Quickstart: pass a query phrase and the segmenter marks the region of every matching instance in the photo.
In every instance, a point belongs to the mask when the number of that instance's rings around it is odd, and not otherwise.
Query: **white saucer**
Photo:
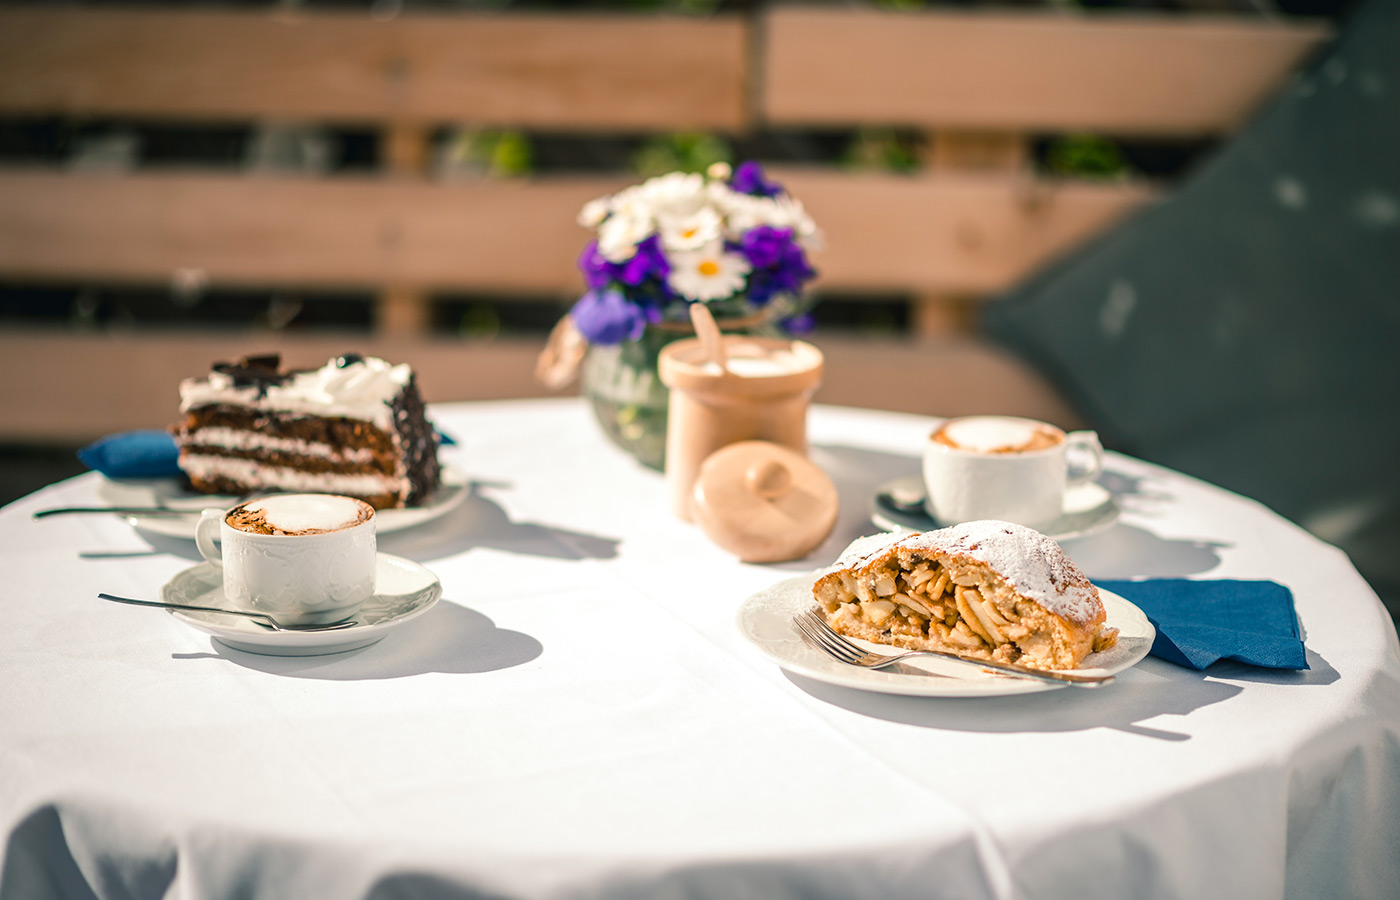
[[[960,663],[924,658],[897,665],[905,671],[865,669],[842,663],[804,640],[793,620],[798,613],[813,606],[812,587],[817,575],[810,574],[784,580],[748,598],[741,606],[738,616],[739,631],[771,660],[787,671],[830,684],[866,691],[907,696],[983,698],[1058,690],[1066,685],[1002,675]],[[1118,643],[1108,650],[1090,654],[1076,672],[1097,675],[1119,674],[1147,657],[1155,637],[1155,628],[1139,608],[1117,594],[1100,589],[1108,624],[1119,629]],[[857,644],[876,652],[889,653],[892,647],[858,640]]]
[[[135,515],[125,517],[133,527],[162,536],[192,540],[200,511],[209,507],[228,508],[240,501],[234,496],[192,493],[176,478],[144,479],[102,479],[99,483],[97,494],[104,505],[134,507],[167,507],[181,514]],[[443,466],[441,485],[428,502],[422,506],[380,510],[376,514],[376,530],[378,534],[387,534],[413,527],[438,519],[465,502],[470,492],[469,481],[451,466]]]
[[[1091,482],[1066,489],[1063,514],[1057,519],[1036,529],[1055,540],[1061,541],[1084,537],[1102,530],[1115,523],[1121,514],[1121,509],[1112,494],[1100,485]],[[925,494],[922,479],[917,476],[908,476],[883,483],[876,490],[870,502],[870,520],[884,531],[929,531],[950,523],[938,523],[927,514],[922,505]]]
[[[239,650],[266,655],[303,656],[330,654],[361,648],[381,640],[389,631],[422,614],[437,602],[442,592],[439,578],[428,569],[412,561],[379,552],[376,569],[376,592],[355,615],[356,625],[335,631],[309,632],[273,632],[245,617],[211,612],[171,610],[171,614],[185,624],[211,635],[219,642]],[[229,606],[224,598],[221,571],[206,562],[181,571],[160,590],[161,601],[194,605]]]

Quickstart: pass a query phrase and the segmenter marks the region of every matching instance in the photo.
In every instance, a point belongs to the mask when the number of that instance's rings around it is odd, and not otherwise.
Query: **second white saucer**
[[[389,631],[427,611],[441,596],[441,584],[436,575],[416,562],[379,552],[376,556],[376,592],[355,614],[355,626],[329,631],[271,631],[245,617],[212,612],[172,610],[171,614],[185,624],[210,635],[218,642],[239,650],[266,655],[305,656],[337,653],[360,648],[381,640]],[[223,591],[221,571],[208,563],[201,563],[180,572],[161,588],[160,599],[166,602],[211,606],[227,606]]]
[[[1066,489],[1063,512],[1061,517],[1037,529],[1054,540],[1061,541],[1083,537],[1102,530],[1115,523],[1121,514],[1121,509],[1111,493],[1100,485],[1091,482]],[[924,486],[921,477],[909,476],[882,483],[876,490],[870,502],[870,518],[876,526],[887,531],[927,531],[942,527],[923,510]]]

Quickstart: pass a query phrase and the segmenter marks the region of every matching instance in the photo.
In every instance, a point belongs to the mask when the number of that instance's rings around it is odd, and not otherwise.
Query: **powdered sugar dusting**
[[[932,531],[902,535],[880,535],[859,539],[848,548],[837,564],[838,568],[862,566],[896,545],[930,553],[964,556],[987,565],[997,572],[1021,594],[1039,603],[1051,612],[1075,622],[1086,623],[1093,620],[1101,606],[1096,590],[1085,575],[1052,539],[1028,527],[997,520],[978,520]],[[859,554],[854,560],[845,561],[853,551]]]

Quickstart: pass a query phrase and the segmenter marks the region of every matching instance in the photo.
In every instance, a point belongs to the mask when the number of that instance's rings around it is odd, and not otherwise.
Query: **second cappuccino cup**
[[[284,494],[252,500],[230,509],[205,509],[196,528],[196,544],[207,561],[221,569],[225,599],[235,607],[272,616],[278,623],[296,625],[326,624],[350,617],[376,590],[376,526],[373,507],[356,498],[318,494]]]
[[[973,520],[996,519],[1033,527],[1047,527],[1064,514],[1065,488],[1093,480],[1101,471],[1103,450],[1096,434],[1090,430],[1067,433],[1048,423],[1022,418],[998,416],[974,416],[947,420],[928,438],[923,457],[926,511],[938,523],[944,525]]]

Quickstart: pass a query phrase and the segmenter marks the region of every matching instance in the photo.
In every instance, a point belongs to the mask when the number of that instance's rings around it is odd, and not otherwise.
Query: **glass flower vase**
[[[657,373],[660,350],[676,340],[694,337],[695,333],[689,322],[668,320],[647,327],[639,339],[615,345],[590,345],[583,361],[581,374],[582,392],[589,401],[599,424],[612,442],[649,467],[664,471],[669,401],[669,392]],[[718,324],[723,333],[771,337],[785,336],[765,311],[755,314],[719,318]]]
[[[591,345],[584,359],[581,376],[583,393],[588,399],[598,422],[609,439],[644,465],[659,470],[664,469],[669,393],[656,371],[661,348],[674,341],[688,336],[688,332],[678,328],[648,327],[640,339],[613,345]]]

